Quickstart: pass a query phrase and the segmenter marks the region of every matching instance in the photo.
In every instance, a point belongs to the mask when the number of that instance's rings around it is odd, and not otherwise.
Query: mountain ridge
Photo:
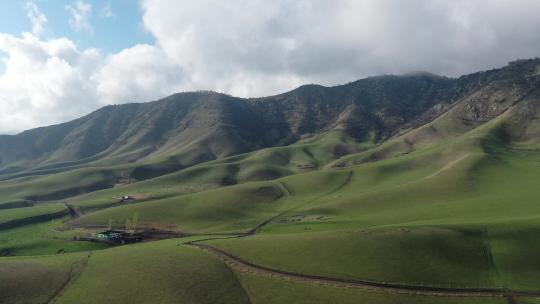
[[[513,74],[533,75],[538,68],[539,59],[515,61],[505,67],[452,78],[423,73],[403,76],[385,75],[365,78],[339,86],[304,85],[288,92],[272,96],[246,99],[209,91],[179,93],[148,103],[133,103],[106,106],[80,118],[65,123],[28,130],[15,135],[0,135],[0,174],[9,174],[37,168],[46,168],[107,160],[117,163],[128,163],[173,156],[189,159],[182,167],[264,148],[291,144],[299,140],[334,130],[341,130],[358,141],[368,141],[380,143],[403,132],[427,124],[448,111],[462,99],[480,90],[497,91],[488,84],[504,80],[510,84],[526,81]],[[475,114],[469,117],[470,121],[485,121],[494,115],[483,117],[490,109],[469,107],[467,111]]]

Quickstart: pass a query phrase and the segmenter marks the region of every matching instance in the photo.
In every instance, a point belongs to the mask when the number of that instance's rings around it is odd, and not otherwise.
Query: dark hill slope
[[[451,134],[459,134],[499,115],[538,87],[537,76],[540,59],[517,61],[503,68],[468,75],[453,79],[426,74],[372,77],[335,87],[307,85],[286,93],[269,97],[244,99],[212,92],[179,93],[154,102],[107,106],[81,118],[62,124],[30,130],[14,136],[0,135],[0,175],[30,170],[91,165],[105,166],[154,161],[164,162],[168,172],[188,167],[194,164],[273,146],[287,145],[302,139],[338,129],[357,141],[380,143],[391,137],[428,124],[443,114],[445,117],[406,138],[408,145],[420,142],[426,138],[443,138]],[[148,176],[160,175],[160,169]]]
[[[414,151],[437,143],[441,143],[464,134],[478,127],[489,123],[491,131],[490,141],[495,140],[497,148],[516,148],[537,149],[540,143],[538,119],[540,104],[540,60],[522,60],[514,62],[505,68],[474,74],[460,78],[464,83],[482,83],[478,88],[452,104],[449,109],[433,120],[417,128],[403,129],[401,133],[374,149],[359,154],[346,156],[333,164],[337,166],[343,166],[348,164],[379,160],[410,153]],[[493,143],[483,142],[484,148],[489,148]]]
[[[397,131],[400,126],[419,117],[436,104],[449,103],[471,90],[465,89],[456,94],[455,86],[459,86],[459,81],[430,75],[386,76],[368,78],[345,85],[330,88],[312,85],[304,86],[290,92],[275,96],[262,98],[242,99],[212,92],[180,93],[149,103],[108,106],[83,117],[67,123],[30,130],[13,136],[0,135],[0,175],[29,169],[68,166],[97,161],[119,164],[175,155],[190,159],[187,165],[272,146],[290,144],[300,139],[335,129],[345,130],[347,134],[358,140],[370,140],[380,141]]]

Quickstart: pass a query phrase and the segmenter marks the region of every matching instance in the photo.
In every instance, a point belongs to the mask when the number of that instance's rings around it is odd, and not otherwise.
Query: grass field
[[[218,232],[230,232],[246,230],[265,220],[281,210],[285,210],[292,206],[289,202],[287,195],[278,184],[270,183],[252,183],[254,184],[243,185],[212,190],[201,193],[142,203],[126,205],[102,210],[80,218],[73,222],[75,225],[96,224],[106,225],[110,220],[117,225],[122,225],[128,217],[137,215],[141,226],[147,225],[170,228],[175,230],[201,233]]]
[[[450,287],[501,287],[497,274],[490,264],[482,236],[467,232],[433,228],[420,228],[407,230],[393,229],[363,230],[336,232],[321,232],[278,234],[274,235],[269,234],[246,238],[213,241],[207,242],[227,252],[232,253],[257,264],[277,269],[307,274],[338,278],[348,278],[371,281],[402,283],[413,285],[432,285]]]
[[[27,303],[37,303],[35,304],[47,303],[54,298],[58,291],[69,281],[71,273],[76,271],[82,267],[87,256],[85,253],[72,254],[59,256],[3,258],[0,259],[0,303],[10,304]]]
[[[57,303],[157,303],[249,303],[247,296],[235,275],[228,267],[215,257],[196,249],[178,246],[176,240],[168,240],[144,244],[127,246],[93,253],[79,277],[59,299]]]
[[[358,303],[373,304],[397,304],[401,303],[414,304],[499,304],[507,303],[505,299],[479,298],[454,298],[430,296],[419,296],[392,294],[353,288],[342,288],[287,280],[271,277],[239,272],[238,275],[253,304],[269,304],[292,303],[314,304],[335,303],[354,304]],[[525,304],[526,302],[518,302]]]
[[[369,142],[358,143],[340,131],[333,131],[299,143],[284,147],[274,147],[209,162],[188,161],[175,154],[165,155],[157,159],[134,164],[116,165],[110,160],[101,160],[89,163],[85,167],[80,165],[40,170],[3,177],[0,183],[0,204],[27,199],[41,201],[69,200],[89,211],[112,206],[116,201],[113,197],[128,194],[132,195],[142,193],[156,199],[202,191],[210,188],[258,180],[269,180],[293,174],[311,171],[321,168],[345,154],[353,153],[374,146]],[[119,185],[118,181],[130,176],[137,176],[135,184]],[[141,168],[145,169],[138,171],[161,172],[158,177],[151,179],[153,172],[146,176],[134,173]]]
[[[12,228],[24,225],[58,218],[66,215],[68,210],[61,204],[45,204],[32,207],[5,209],[0,212],[0,230]]]
[[[410,164],[418,161],[413,155],[361,166],[355,169],[349,182],[336,193],[326,194],[283,215],[262,230],[260,235],[247,238],[211,241],[209,243],[255,263],[279,269],[333,277],[352,278],[388,282],[405,282],[412,284],[451,286],[485,286],[537,290],[540,285],[538,266],[538,248],[532,240],[538,233],[538,206],[536,198],[540,197],[540,191],[536,184],[539,176],[538,153],[514,151],[505,153],[468,155],[440,168],[414,164],[415,171],[409,168]],[[286,186],[301,197],[305,183],[298,182],[303,176],[298,175],[282,180]],[[389,177],[374,183],[382,173]]]
[[[0,231],[0,255],[21,256],[44,255],[51,255],[59,253],[64,253],[102,249],[110,247],[107,244],[81,241],[73,241],[73,237],[80,236],[82,232],[73,231],[63,232],[59,232],[54,229],[63,223],[68,218],[61,218],[56,220],[45,222],[27,225],[21,227],[10,229]]]

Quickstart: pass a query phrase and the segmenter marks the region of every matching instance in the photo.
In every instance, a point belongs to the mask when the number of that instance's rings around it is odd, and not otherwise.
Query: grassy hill
[[[248,298],[232,271],[216,258],[208,254],[194,249],[177,246],[175,241],[163,241],[156,243],[130,246],[92,253],[85,268],[77,279],[59,298],[57,303],[101,303],[105,302],[126,303],[249,303]]]
[[[55,296],[69,281],[71,276],[84,267],[86,257],[87,253],[78,253],[67,256],[55,256],[24,258],[2,258],[0,261],[0,303],[49,303]]]

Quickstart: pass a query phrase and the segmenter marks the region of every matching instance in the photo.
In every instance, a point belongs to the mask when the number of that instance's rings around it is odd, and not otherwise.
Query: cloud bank
[[[540,17],[540,1],[534,0],[364,0],[301,0],[297,1],[235,0],[229,1],[207,0],[142,0],[143,26],[156,38],[156,43],[135,45],[114,54],[104,54],[97,49],[79,49],[75,43],[65,38],[46,40],[40,38],[47,20],[34,3],[27,4],[27,12],[32,24],[32,33],[25,33],[18,37],[0,33],[0,51],[7,54],[3,60],[4,72],[0,76],[0,133],[14,132],[35,126],[59,122],[76,117],[105,104],[152,100],[178,91],[202,89],[211,89],[241,96],[258,96],[279,93],[305,83],[337,84],[372,75],[392,73],[398,74],[422,70],[452,76],[500,66],[513,59],[540,56]],[[80,0],[66,7],[71,13],[71,23],[74,30],[92,33],[91,17],[92,6]]]

